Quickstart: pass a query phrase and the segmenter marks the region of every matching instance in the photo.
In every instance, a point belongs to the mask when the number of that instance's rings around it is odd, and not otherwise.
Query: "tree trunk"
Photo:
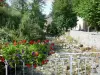
[[[90,26],[88,26],[88,32],[90,32]]]

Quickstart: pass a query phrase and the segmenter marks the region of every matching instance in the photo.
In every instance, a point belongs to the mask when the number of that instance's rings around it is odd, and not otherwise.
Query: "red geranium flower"
[[[38,66],[35,64],[33,64],[33,67],[36,68]]]
[[[13,44],[15,47],[17,44],[17,42],[15,40]]]
[[[54,43],[52,43],[51,46],[54,46]]]
[[[34,44],[37,44],[35,41]]]
[[[50,41],[48,40],[44,40],[44,43],[48,43]]]
[[[3,2],[3,0],[0,0],[0,2]]]
[[[35,56],[38,56],[39,54],[39,52],[35,52]]]
[[[38,40],[37,43],[40,43],[40,40]]]
[[[26,65],[29,69],[31,66],[31,64],[26,64]]]
[[[4,62],[5,60],[6,59],[2,58],[1,61]]]
[[[50,60],[45,60],[45,64],[46,63]]]
[[[33,43],[34,45],[34,41],[32,39],[29,43],[32,45]]]
[[[42,65],[46,63],[45,62],[43,59],[42,64]]]
[[[22,40],[23,45],[25,42],[26,44],[26,40]]]
[[[50,50],[54,50],[52,46],[50,46]]]
[[[4,62],[5,60],[1,55],[0,58],[1,62]]]

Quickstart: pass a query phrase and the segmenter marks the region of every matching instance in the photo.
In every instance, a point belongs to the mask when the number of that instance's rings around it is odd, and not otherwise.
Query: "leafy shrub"
[[[54,44],[49,44],[49,40],[45,40],[44,42],[42,41],[41,43],[39,39],[36,43],[35,41],[26,42],[26,40],[23,40],[18,42],[14,41],[14,43],[6,43],[5,46],[4,44],[2,49],[3,57],[8,61],[9,65],[13,67],[13,64],[16,64],[14,63],[19,64],[22,62],[25,62],[26,66],[28,66],[28,67],[32,64],[34,64],[35,68],[37,65],[42,65],[48,62],[48,60],[46,60],[47,56],[54,53],[53,48]]]
[[[4,28],[0,29],[0,42],[3,43],[10,41],[8,42],[10,42],[14,40],[15,38],[16,40],[19,39],[19,34],[17,30],[16,31],[14,30],[10,30],[7,28]]]

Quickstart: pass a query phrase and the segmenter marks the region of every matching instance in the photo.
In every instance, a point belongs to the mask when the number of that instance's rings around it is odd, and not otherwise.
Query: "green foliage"
[[[20,29],[21,31],[23,36],[27,37],[29,39],[27,40],[31,40],[34,39],[32,40],[42,39],[40,40],[45,39],[45,35],[43,31],[44,27],[44,23],[46,22],[44,14],[43,16],[40,10],[40,6],[38,1],[35,1],[32,5],[32,9],[28,10],[25,14],[24,12],[21,22],[20,26],[21,24]]]
[[[10,9],[12,8],[0,7],[0,28],[5,27],[9,28],[10,29],[18,29],[19,27],[20,19],[21,17],[20,12],[19,12],[15,10]]]
[[[54,25],[51,25],[55,27],[56,27],[58,33],[55,33],[58,35],[60,34],[57,34],[61,32],[62,33],[64,31],[66,31],[71,28],[75,26],[76,26],[76,20],[77,22],[76,14],[73,12],[72,7],[71,1],[67,0],[55,0],[54,4],[53,2],[53,7],[52,16]],[[54,31],[54,30],[53,29],[53,31]],[[56,31],[56,30],[55,29],[55,31]]]
[[[45,43],[40,43],[28,44],[28,42],[26,43],[18,44],[18,42],[16,43],[10,43],[7,45],[6,43],[6,47],[4,44],[2,50],[3,56],[8,62],[9,64],[13,66],[13,63],[20,64],[21,62],[25,62],[27,64],[33,64],[42,65],[42,62],[44,59],[45,61],[47,57],[49,52],[50,52],[50,50],[49,43],[43,44]],[[36,54],[37,51],[38,54]]]
[[[5,67],[4,63],[0,62],[0,74],[3,75],[4,75],[4,70],[5,72],[4,65]]]
[[[100,1],[98,0],[73,0],[72,4],[73,2],[73,8],[78,15],[79,16],[84,18],[84,20],[88,22],[88,25],[92,27],[97,29],[97,31],[100,27]]]
[[[18,35],[19,37],[18,31],[14,30],[10,30],[7,28],[4,28],[0,29],[0,41],[3,43],[8,42],[9,40],[9,42],[14,40],[15,38],[17,41]]]
[[[47,35],[57,36],[61,36],[59,35],[63,34],[63,30],[61,30],[61,28],[56,25],[57,24],[52,23],[51,24],[47,26]]]
[[[42,0],[37,0],[33,2],[28,4],[27,1],[23,0],[15,0],[11,2],[11,6],[7,7],[3,6],[5,7],[0,7],[0,28],[8,28],[8,30],[13,31],[14,31],[15,34],[14,37],[11,37],[10,39],[13,40],[13,38],[16,39],[17,37],[17,40],[21,40],[22,39],[27,38],[27,40],[31,40],[31,39],[35,40],[40,39],[45,39],[45,35],[43,31],[44,27],[44,23],[46,22],[45,17],[41,12],[40,9],[40,5],[41,7],[40,2],[42,5]],[[7,33],[11,33],[8,31],[8,32],[4,31]],[[4,34],[7,36],[8,36],[8,34]],[[13,35],[13,33],[9,34],[12,35]],[[9,39],[8,37],[4,37],[7,38]]]

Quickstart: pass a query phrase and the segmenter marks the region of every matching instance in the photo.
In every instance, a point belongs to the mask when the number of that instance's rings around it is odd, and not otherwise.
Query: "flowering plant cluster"
[[[47,60],[47,56],[52,54],[55,53],[54,50],[53,45],[54,47],[54,43],[51,43],[50,45],[49,40],[39,41],[41,40],[35,41],[32,40],[30,41],[29,42],[25,40],[22,40],[18,42],[16,41],[15,41],[12,43],[6,43],[5,46],[4,44],[2,49],[3,57],[5,57],[1,59],[3,63],[5,58],[7,60],[9,65],[12,66],[16,63],[17,64],[21,64],[19,63],[24,62],[28,68],[29,67],[32,65],[33,65],[35,69],[37,66],[40,66],[47,63],[49,60]]]

